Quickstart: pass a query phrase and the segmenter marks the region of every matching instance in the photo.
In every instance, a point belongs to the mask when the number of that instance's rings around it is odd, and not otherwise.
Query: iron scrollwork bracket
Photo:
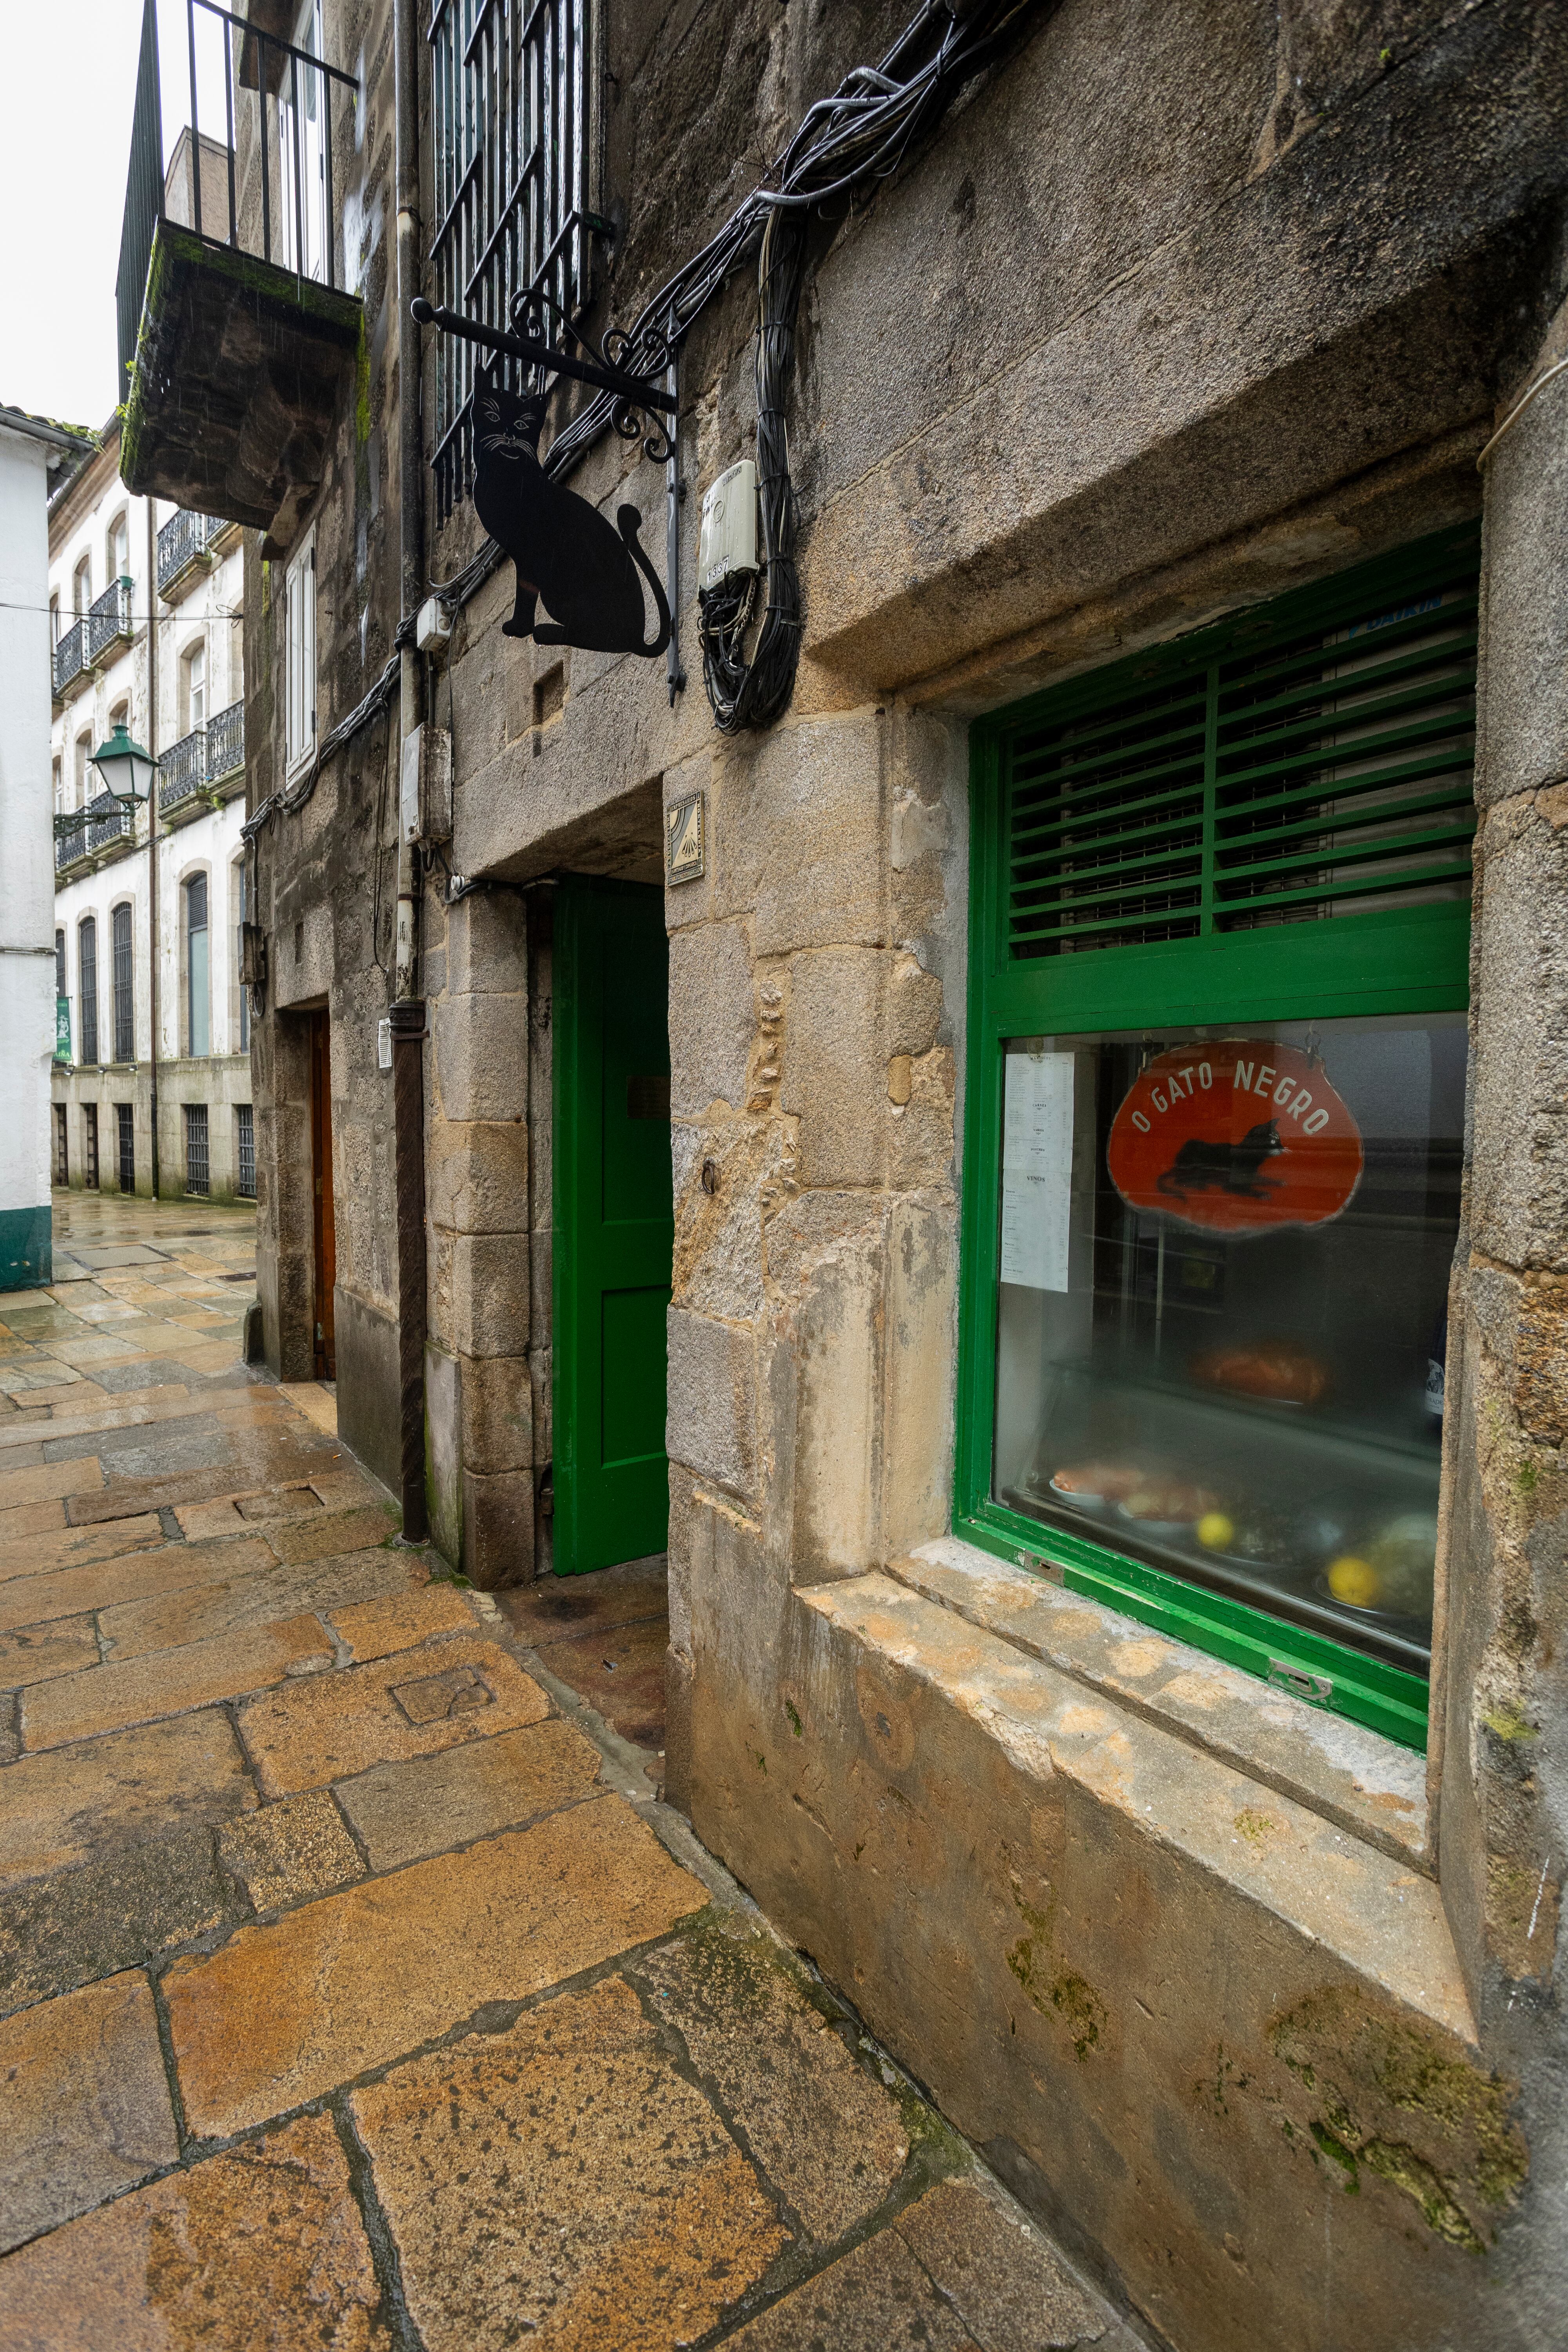
[[[645,454],[655,463],[667,463],[674,448],[666,417],[673,416],[678,402],[654,377],[669,364],[668,339],[660,335],[636,347],[638,364],[635,371],[629,364],[634,350],[633,339],[620,329],[609,328],[599,345],[573,327],[549,296],[526,292],[514,299],[510,310],[511,332],[491,328],[416,297],[410,305],[415,318],[489,351],[516,359],[533,371],[541,383],[546,374],[563,375],[614,396],[611,427],[624,439],[642,439]],[[563,333],[587,356],[577,356],[549,340],[547,308],[559,315]]]

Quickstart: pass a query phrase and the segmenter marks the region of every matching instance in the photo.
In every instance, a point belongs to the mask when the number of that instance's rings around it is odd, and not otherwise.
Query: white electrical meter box
[[[702,504],[698,569],[698,588],[703,592],[715,588],[730,576],[757,572],[757,473],[754,462],[743,459],[725,471],[707,488]]]

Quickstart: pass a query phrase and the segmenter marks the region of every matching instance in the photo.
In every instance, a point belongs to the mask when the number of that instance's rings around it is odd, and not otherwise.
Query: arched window
[[[91,772],[89,765],[92,744],[90,731],[85,731],[77,738],[75,747],[74,771],[75,807],[79,809],[85,807],[91,795]]]
[[[75,617],[80,619],[89,612],[92,600],[90,555],[84,555],[76,566],[73,577],[73,602]]]
[[[108,580],[113,582],[129,575],[129,532],[127,514],[122,510],[110,524],[107,541]]]
[[[65,934],[63,928],[57,928],[55,935],[55,945],[57,996],[64,996],[67,992],[67,976]]]
[[[111,918],[114,1058],[117,1063],[129,1063],[135,1058],[132,945],[132,914],[131,905],[123,902],[113,908]]]
[[[243,852],[232,864],[231,909],[232,968],[237,976],[243,961],[244,928],[247,919],[247,855]],[[239,1053],[248,1053],[250,1039],[250,1016],[249,990],[240,979],[237,987],[237,1020],[236,1031]]]
[[[99,1061],[98,1013],[98,963],[95,917],[89,915],[79,923],[79,975],[80,1014],[80,1059],[83,1064],[93,1065]]]
[[[61,758],[58,756],[53,759],[52,767],[53,806],[57,814],[64,812],[63,764]]]
[[[194,1058],[210,1054],[210,978],[207,877],[204,872],[190,876],[184,888],[186,977],[186,1051]]]
[[[51,648],[58,643],[61,633],[61,621],[59,595],[58,592],[50,594],[48,604]]]

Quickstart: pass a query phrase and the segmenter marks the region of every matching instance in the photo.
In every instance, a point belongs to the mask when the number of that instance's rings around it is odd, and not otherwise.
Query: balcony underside
[[[362,331],[362,308],[358,299],[161,220],[155,233],[121,449],[121,472],[128,488],[269,533],[278,553],[294,538],[300,514],[321,481],[337,398],[354,374]]]

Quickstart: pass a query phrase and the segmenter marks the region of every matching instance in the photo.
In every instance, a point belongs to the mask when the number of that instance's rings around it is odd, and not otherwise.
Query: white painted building
[[[254,1192],[247,1010],[237,972],[244,883],[243,566],[238,529],[128,493],[118,475],[119,424],[111,419],[99,447],[53,497],[48,520],[49,634],[52,648],[56,986],[61,1002],[53,1092],[53,1183],[230,1198]],[[120,720],[160,761],[154,803],[130,815],[106,800],[90,756]]]
[[[0,1291],[35,1287],[52,1279],[49,1175],[49,1070],[56,1027],[50,948],[49,798],[47,582],[48,555],[47,509],[50,486],[89,446],[61,427],[0,404]]]

